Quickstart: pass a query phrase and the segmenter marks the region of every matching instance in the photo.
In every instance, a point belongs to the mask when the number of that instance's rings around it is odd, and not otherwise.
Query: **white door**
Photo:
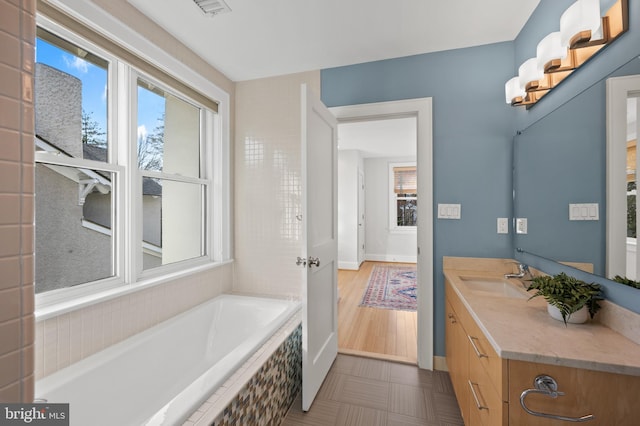
[[[316,95],[311,92],[304,83],[301,88],[302,128],[302,178],[304,251],[302,258],[306,260],[303,288],[302,354],[302,409],[308,411],[321,385],[337,355],[337,160],[337,121]]]
[[[364,174],[360,169],[358,172],[358,254],[357,258],[358,264],[360,266],[365,259],[365,191]]]

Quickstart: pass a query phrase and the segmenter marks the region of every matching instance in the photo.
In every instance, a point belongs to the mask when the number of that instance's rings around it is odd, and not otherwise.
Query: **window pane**
[[[77,285],[113,276],[112,237],[113,216],[112,173],[81,168],[38,163],[36,167],[36,239],[36,293]]]
[[[158,171],[192,177],[200,177],[200,109],[142,80],[138,80],[138,165],[141,170]]]
[[[399,197],[397,201],[397,226],[417,226],[417,199],[403,198]],[[404,193],[399,195],[405,195]]]
[[[200,257],[206,254],[203,247],[204,223],[204,185],[144,177],[143,182],[143,269],[147,270],[158,266]]]
[[[37,148],[44,151],[61,152],[69,156],[107,162],[107,100],[108,62],[101,58],[38,27],[36,45],[35,92],[35,117],[36,135],[40,143]]]

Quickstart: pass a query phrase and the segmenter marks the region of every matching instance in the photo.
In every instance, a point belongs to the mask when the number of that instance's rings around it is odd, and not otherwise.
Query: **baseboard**
[[[433,359],[434,365],[434,370],[445,371],[449,372],[448,367],[446,362],[446,358],[441,356],[434,356]]]
[[[412,263],[417,263],[417,256],[396,255],[382,254],[366,254],[365,259],[369,261],[389,262]]]
[[[360,268],[360,263],[356,262],[348,262],[338,261],[338,269],[349,270],[359,270]]]

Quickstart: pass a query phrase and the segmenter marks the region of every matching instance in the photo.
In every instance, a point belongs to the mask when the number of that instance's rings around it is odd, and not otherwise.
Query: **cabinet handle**
[[[570,422],[583,422],[592,420],[596,417],[591,414],[579,417],[570,417],[533,411],[526,406],[525,401],[526,396],[532,393],[536,393],[549,396],[553,398],[564,395],[564,392],[557,391],[558,387],[557,382],[551,376],[545,375],[539,375],[534,380],[534,388],[523,391],[520,397],[520,403],[523,409],[529,414],[535,416],[553,419]]]
[[[475,401],[476,406],[478,410],[489,410],[489,407],[483,406],[480,402],[475,390],[474,385],[478,386],[477,385],[476,383],[471,382],[471,380],[467,380],[473,397]]]
[[[468,338],[478,358],[484,358],[482,357],[488,358],[488,355],[481,353],[475,343],[474,340],[478,340],[478,338],[476,337],[468,336]]]
[[[449,319],[452,324],[457,322],[455,318],[455,315],[453,313],[449,313],[448,316]]]

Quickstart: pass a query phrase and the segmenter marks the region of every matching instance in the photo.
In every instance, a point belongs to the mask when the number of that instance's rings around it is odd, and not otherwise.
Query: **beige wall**
[[[319,97],[320,91],[320,71],[309,72],[241,82],[236,85],[235,183],[236,187],[235,218],[235,250],[236,258],[234,282],[234,291],[296,297],[301,297],[301,280],[304,269],[295,265],[295,260],[302,252],[301,224],[295,217],[300,211],[301,183],[300,179],[301,167],[301,96],[300,85],[306,82]]]
[[[33,75],[35,28],[35,0],[0,0],[0,402],[27,402],[33,399],[34,315],[34,275],[33,271],[34,233],[33,217],[34,207],[34,158],[33,136],[34,130],[33,95]]]

